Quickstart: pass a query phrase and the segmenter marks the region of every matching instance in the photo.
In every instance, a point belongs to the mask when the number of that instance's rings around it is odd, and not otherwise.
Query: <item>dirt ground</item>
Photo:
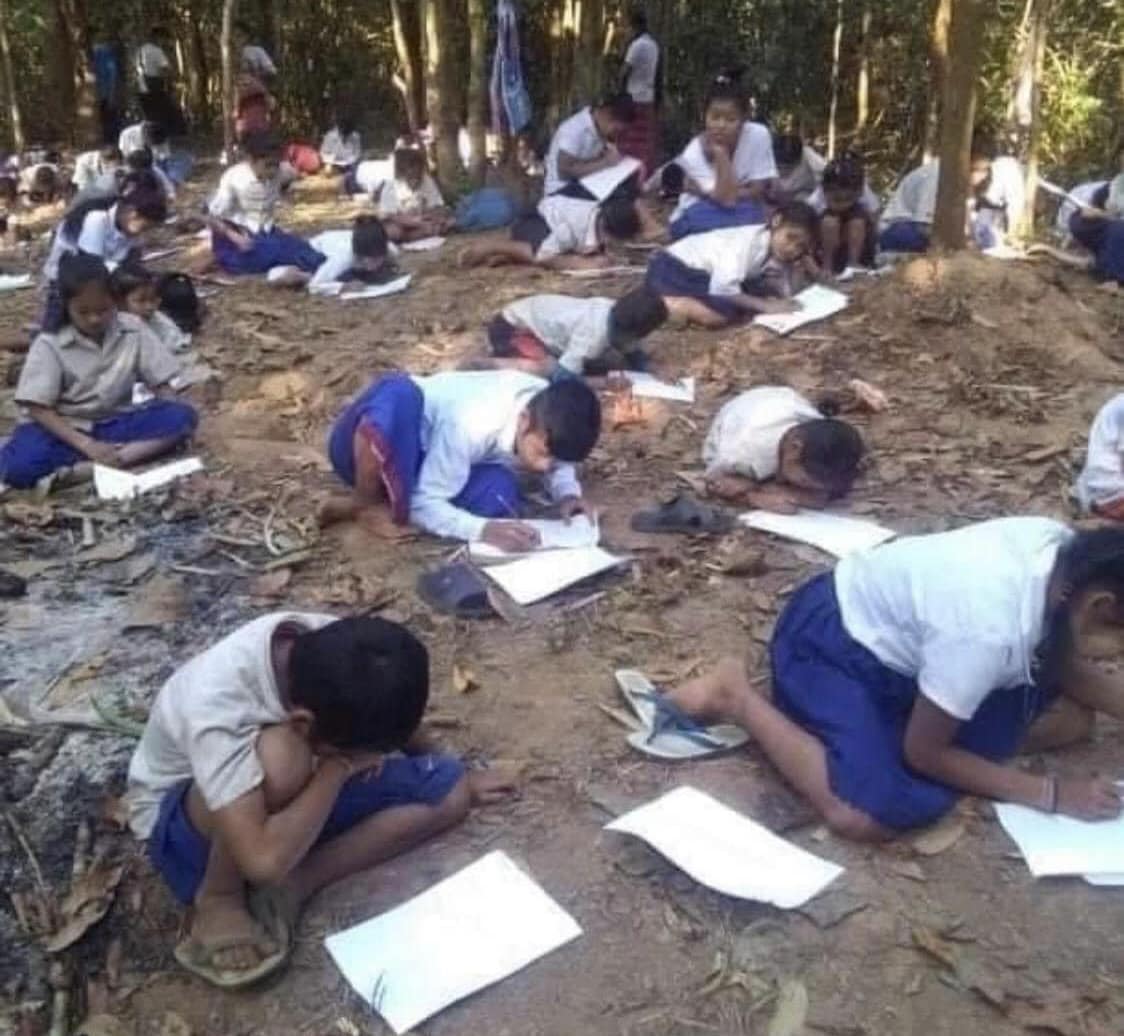
[[[417,274],[408,294],[355,304],[274,291],[255,281],[216,290],[197,353],[220,377],[195,391],[203,412],[198,447],[208,472],[132,505],[100,504],[88,489],[0,498],[0,564],[29,577],[29,594],[0,611],[0,810],[0,1033],[45,1033],[50,1014],[102,1014],[89,1036],[215,1034],[298,1036],[390,1032],[348,989],[323,948],[323,935],[387,909],[494,848],[519,860],[584,929],[580,939],[429,1021],[419,1033],[509,1036],[816,1033],[852,1036],[1049,1033],[1094,1036],[1124,1033],[1124,894],[1070,879],[1034,881],[985,803],[969,800],[933,836],[877,848],[850,846],[826,832],[789,792],[753,747],[719,761],[662,766],[634,754],[604,707],[617,705],[612,669],[633,664],[664,680],[682,679],[720,653],[744,653],[763,680],[770,627],[792,588],[830,563],[826,555],[744,530],[714,541],[636,537],[626,523],[636,506],[670,495],[701,471],[700,448],[710,416],[729,395],[754,385],[786,382],[816,397],[860,376],[882,387],[893,403],[882,415],[854,414],[871,451],[852,509],[904,532],[943,529],[990,516],[1031,513],[1073,518],[1067,494],[1092,415],[1122,382],[1124,303],[1072,271],[969,257],[916,261],[887,277],[855,286],[850,309],[783,341],[758,331],[662,331],[651,342],[660,373],[699,377],[698,402],[650,406],[644,424],[608,429],[582,480],[601,511],[608,544],[635,553],[630,570],[596,585],[578,606],[468,624],[431,614],[412,591],[418,571],[452,554],[450,545],[423,539],[388,544],[347,527],[319,535],[312,519],[317,499],[333,485],[322,453],[326,427],[345,399],[385,368],[448,369],[481,347],[483,322],[508,300],[539,291],[621,294],[629,277],[586,282],[532,269],[461,272],[446,249],[403,260]],[[522,769],[522,794],[410,854],[328,890],[306,912],[294,961],[283,977],[252,993],[221,994],[177,970],[171,956],[180,914],[121,825],[120,794],[136,721],[169,671],[236,624],[273,609],[375,610],[413,625],[433,652],[433,725],[450,747],[477,762],[507,761]],[[678,784],[696,785],[847,870],[825,894],[793,913],[726,898],[701,887],[636,841],[601,831],[611,817]],[[320,183],[303,183],[286,223],[302,230],[345,225],[350,214]],[[1119,768],[1120,724],[1100,722],[1094,742],[1050,761],[1064,772]],[[12,338],[37,309],[33,292],[2,296],[0,334]],[[809,1000],[804,1030],[774,1019],[780,989]],[[72,945],[50,954],[40,932],[54,930],[70,919]],[[472,670],[479,687],[458,694],[452,667]],[[10,388],[0,401],[0,433],[15,420]],[[3,353],[13,376],[21,357]]]

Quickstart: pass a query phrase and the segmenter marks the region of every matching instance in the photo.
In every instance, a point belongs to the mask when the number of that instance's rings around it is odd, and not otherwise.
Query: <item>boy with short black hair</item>
[[[248,985],[279,969],[287,960],[299,907],[323,886],[388,859],[461,820],[475,801],[483,801],[503,789],[503,782],[483,775],[468,776],[462,763],[448,756],[393,754],[412,749],[430,691],[427,649],[403,626],[375,617],[335,618],[315,613],[273,613],[249,622],[177,670],[159,691],[129,768],[128,803],[132,830],[148,843],[148,857],[180,901],[193,907],[188,933],[175,949],[176,959],[188,970],[225,989]]]

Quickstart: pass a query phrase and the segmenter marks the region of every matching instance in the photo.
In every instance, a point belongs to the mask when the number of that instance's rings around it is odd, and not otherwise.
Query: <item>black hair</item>
[[[982,128],[977,128],[973,133],[971,141],[970,154],[973,159],[981,159],[994,160],[996,153],[995,142],[990,132]]]
[[[773,153],[776,163],[783,166],[793,166],[801,160],[803,154],[804,142],[800,136],[795,134],[780,134],[774,133],[772,140]]]
[[[818,217],[814,209],[806,203],[801,201],[790,201],[776,210],[774,217],[780,225],[786,225],[805,230],[809,235],[814,235],[818,224]]]
[[[393,156],[393,170],[395,179],[405,179],[410,172],[414,172],[423,177],[427,171],[427,164],[425,154],[420,148],[410,147],[402,147],[395,150]]]
[[[111,143],[106,143],[99,150],[99,154],[102,159],[108,161],[121,161],[122,154],[117,144]]]
[[[129,169],[136,171],[152,170],[154,163],[154,159],[152,151],[147,145],[130,152],[126,158],[125,162]]]
[[[37,202],[44,202],[53,201],[60,187],[58,174],[50,165],[44,164],[38,167],[32,176],[28,194],[31,199]]]
[[[612,307],[609,318],[610,342],[614,348],[620,348],[645,338],[664,324],[668,317],[668,308],[663,296],[646,287],[641,287],[623,296]]]
[[[427,703],[429,691],[429,660],[426,648],[405,626],[377,617],[366,616],[341,619],[317,630],[301,633],[294,639],[290,656],[289,699],[293,705],[308,709],[313,715],[312,740],[339,750],[391,751],[402,748],[418,728]]]
[[[705,95],[703,107],[704,113],[713,104],[719,102],[726,102],[733,103],[744,116],[749,113],[749,103],[746,91],[741,82],[743,73],[742,69],[731,69],[719,73],[711,82]]]
[[[15,202],[18,197],[18,181],[16,177],[8,175],[0,175],[0,200],[6,201],[10,204]]]
[[[845,495],[850,491],[857,476],[858,468],[865,451],[863,442],[857,430],[848,423],[833,417],[825,417],[801,423],[795,429],[800,446],[800,465],[815,481],[825,487],[833,498]]]
[[[532,429],[545,434],[547,448],[553,458],[559,461],[574,463],[585,460],[596,444],[601,431],[601,408],[597,395],[582,379],[568,378],[551,384],[533,397],[528,405],[528,413]]]
[[[45,325],[45,330],[52,333],[59,331],[69,323],[69,303],[85,288],[91,284],[100,284],[107,292],[111,294],[110,274],[105,262],[100,258],[86,253],[65,253],[60,259],[57,277],[55,283],[59,294],[60,302],[54,321]]]
[[[825,190],[833,189],[861,191],[865,182],[865,170],[863,162],[859,155],[853,152],[847,151],[827,163],[822,174],[822,185]]]
[[[1060,599],[1055,603],[1047,602],[1043,637],[1036,648],[1034,669],[1035,683],[1045,691],[1059,692],[1073,654],[1072,609],[1074,603],[1087,591],[1094,588],[1102,588],[1112,593],[1119,601],[1124,602],[1124,528],[1108,526],[1079,532],[1060,549],[1055,563],[1053,581],[1060,591]]]
[[[388,252],[388,238],[386,230],[380,219],[373,215],[359,215],[354,221],[352,233],[352,250],[355,255],[367,258],[381,258],[386,256]]]
[[[354,115],[349,113],[339,113],[336,118],[336,127],[342,137],[346,138],[356,131],[357,127],[357,121]]]
[[[635,237],[640,232],[640,221],[634,200],[627,197],[611,197],[600,205],[604,230],[611,237],[618,240],[627,240]]]
[[[684,169],[676,161],[671,161],[664,166],[660,175],[660,193],[663,198],[676,198],[680,196],[684,188],[686,177]]]
[[[602,96],[596,103],[595,108],[607,110],[615,121],[626,124],[634,122],[637,114],[636,103],[628,93],[619,93]]]
[[[279,157],[282,149],[279,140],[269,131],[261,130],[247,133],[241,141],[241,148],[247,159],[256,160]]]
[[[142,287],[150,285],[155,286],[156,280],[155,275],[138,262],[129,260],[117,266],[111,274],[110,285],[113,296],[120,304],[133,292]]]
[[[629,21],[632,27],[639,33],[645,33],[648,29],[648,17],[644,8],[636,6],[629,11]]]

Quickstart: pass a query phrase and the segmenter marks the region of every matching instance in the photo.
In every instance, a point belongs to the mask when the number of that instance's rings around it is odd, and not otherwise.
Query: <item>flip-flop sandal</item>
[[[681,760],[699,758],[733,750],[747,743],[750,737],[743,729],[730,724],[704,726],[687,715],[641,672],[633,670],[617,670],[614,675],[619,689],[644,728],[627,736],[628,743],[635,749],[653,757],[670,760]]]
[[[699,502],[686,495],[678,495],[654,509],[637,512],[632,517],[630,523],[632,530],[643,533],[668,533],[698,535],[727,533],[734,527],[735,521],[733,515],[725,511]]]
[[[464,618],[486,618],[497,614],[488,597],[488,589],[481,574],[472,566],[463,562],[456,562],[422,574],[417,578],[416,589],[423,601],[436,611]]]

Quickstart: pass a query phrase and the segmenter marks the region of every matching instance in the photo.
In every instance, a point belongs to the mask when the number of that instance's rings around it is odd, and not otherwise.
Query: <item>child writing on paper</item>
[[[1086,460],[1074,488],[1074,493],[1083,512],[1094,514],[1117,521],[1124,521],[1124,394],[1118,394],[1108,401],[1097,414],[1090,430]]]
[[[322,887],[396,856],[461,821],[472,805],[490,800],[510,785],[485,773],[469,775],[459,759],[429,753],[420,729],[430,689],[427,649],[403,626],[375,617],[336,618],[318,613],[271,613],[247,623],[175,671],[158,693],[129,767],[127,800],[132,831],[147,843],[149,859],[179,900],[191,908],[190,921],[174,955],[183,968],[222,988],[244,987],[283,967],[293,947],[298,910]]]
[[[579,182],[583,177],[613,166],[621,161],[622,156],[615,142],[622,129],[635,119],[635,102],[626,94],[602,98],[597,104],[584,108],[561,123],[553,136],[545,162],[544,195],[550,196],[566,189],[576,187],[581,190]],[[577,195],[588,198],[588,193]]]
[[[359,163],[362,153],[362,142],[354,121],[350,116],[342,115],[337,116],[334,126],[325,134],[321,144],[320,153],[324,171],[332,175],[345,175]]]
[[[60,262],[58,282],[61,314],[57,322],[46,326],[31,344],[15,393],[15,401],[24,409],[27,420],[18,425],[0,451],[0,483],[24,489],[65,471],[72,478],[89,477],[94,462],[114,467],[130,467],[171,451],[192,435],[198,419],[193,407],[174,399],[170,386],[181,367],[161,341],[136,317],[118,312],[111,291],[110,274],[102,260],[90,255],[65,255]],[[132,407],[133,387],[140,380],[158,397],[142,407]]]
[[[819,215],[819,265],[831,273],[839,273],[850,267],[873,267],[877,245],[877,222],[879,202],[867,184],[862,160],[855,154],[847,152],[825,165],[821,185],[812,194],[808,203]]]
[[[117,267],[111,275],[111,290],[119,311],[136,317],[153,333],[171,353],[187,349],[191,343],[191,335],[183,332],[173,319],[160,309],[161,299],[156,277],[138,262],[130,260]]]
[[[666,298],[686,319],[705,327],[720,328],[756,313],[790,313],[796,306],[788,299],[769,298],[748,291],[746,282],[762,278],[767,272],[778,276],[782,284],[809,253],[814,241],[816,222],[815,212],[803,202],[791,202],[775,212],[766,225],[738,226],[693,234],[680,239],[653,256],[647,269],[646,286]]]
[[[362,517],[376,530],[387,528],[386,516],[396,526],[415,525],[434,535],[470,541],[482,540],[510,552],[523,552],[537,545],[537,531],[519,520],[522,501],[516,473],[541,475],[564,520],[586,510],[574,465],[586,459],[598,440],[601,424],[600,403],[591,388],[576,378],[550,383],[519,371],[485,372],[447,372],[420,378],[398,373],[380,377],[353,402],[335,422],[329,437],[329,455],[337,475],[354,490],[351,498],[328,500],[320,511],[323,524]]]
[[[389,239],[383,223],[374,215],[361,215],[355,218],[352,229],[325,231],[310,240],[310,244],[326,258],[308,284],[310,292],[326,294],[330,286],[349,281],[356,281],[366,284],[383,284],[399,275],[392,257],[396,249]]]
[[[382,183],[377,193],[377,212],[387,229],[390,240],[397,243],[444,235],[450,230],[453,221],[446,207],[438,186],[427,169],[425,154],[420,148],[407,147],[396,149],[393,158],[393,178]]]
[[[724,660],[714,671],[673,691],[672,699],[692,715],[718,718],[744,726],[781,773],[839,834],[856,839],[880,839],[936,821],[967,793],[1093,821],[1120,815],[1121,793],[1111,778],[1044,776],[1005,764],[1024,745],[1038,752],[1088,736],[1096,710],[1124,719],[1124,684],[1092,661],[1119,658],[1124,646],[1124,530],[1108,528],[1078,533],[1051,519],[1022,517],[985,522],[942,534],[908,537],[848,557],[795,592],[778,623],[771,643],[772,695],[761,692],[736,659]]]

